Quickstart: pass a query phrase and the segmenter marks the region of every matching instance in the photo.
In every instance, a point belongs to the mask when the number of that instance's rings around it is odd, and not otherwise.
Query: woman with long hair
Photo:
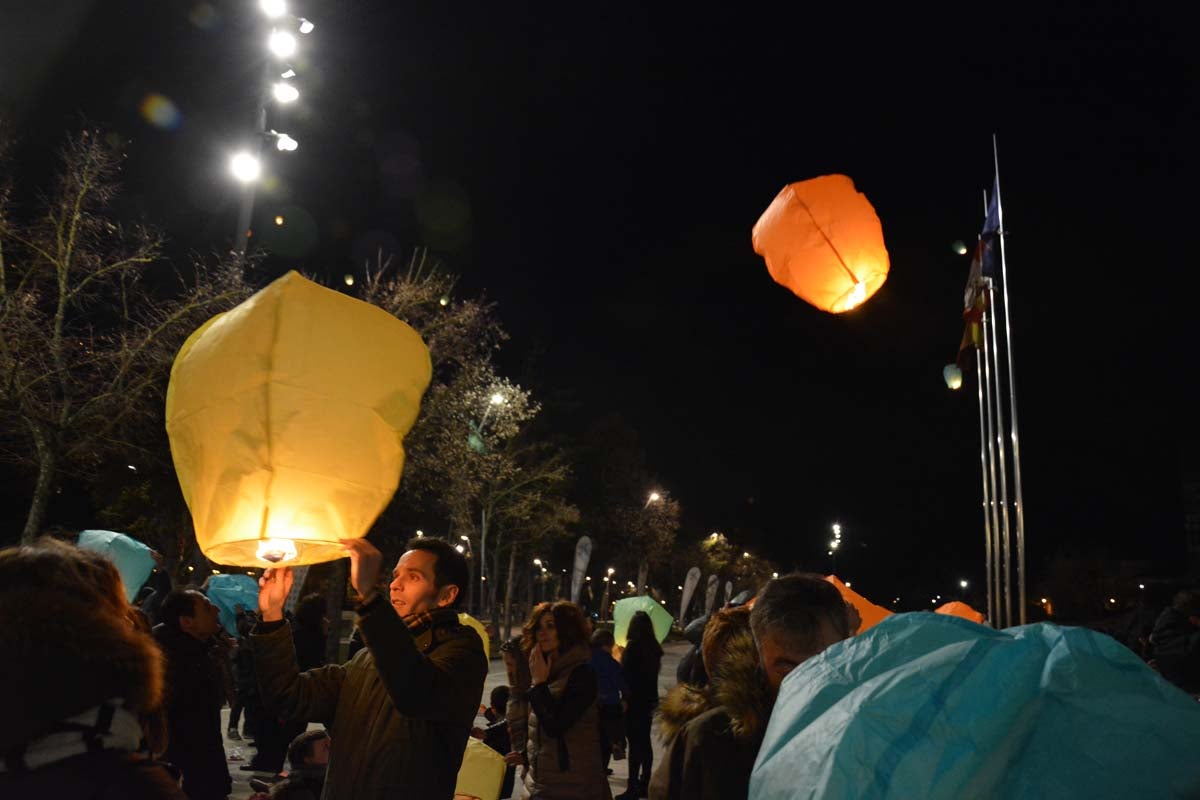
[[[653,753],[650,735],[652,719],[658,704],[658,679],[663,652],[648,614],[640,611],[632,617],[626,636],[627,643],[622,656],[622,670],[629,689],[629,706],[626,716],[626,734],[628,741],[628,764],[629,770],[628,789],[620,797],[632,799],[647,796],[650,779],[653,769]]]
[[[582,610],[566,600],[536,606],[523,628],[521,650],[529,665],[529,688],[514,687],[514,695],[524,695],[527,709],[527,729],[524,754],[510,753],[509,762],[526,764],[524,780],[532,800],[606,800],[611,797],[600,756],[596,677],[589,663],[591,653]]]

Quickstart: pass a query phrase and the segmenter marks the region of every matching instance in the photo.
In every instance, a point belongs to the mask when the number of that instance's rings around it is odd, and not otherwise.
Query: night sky
[[[302,100],[270,123],[301,141],[299,152],[271,157],[274,188],[260,194],[256,217],[271,252],[262,279],[296,267],[337,280],[383,247],[403,256],[428,244],[469,292],[493,297],[512,336],[501,363],[534,385],[560,429],[577,432],[601,414],[619,413],[637,430],[659,483],[683,503],[688,537],[719,529],[783,565],[825,570],[829,524],[841,521],[847,545],[838,570],[879,600],[899,594],[914,606],[965,578],[983,584],[977,405],[971,376],[959,394],[946,391],[940,369],[956,355],[968,258],[952,252],[954,240],[975,241],[992,176],[992,133],[998,134],[1008,245],[1031,568],[1069,546],[1108,548],[1117,557],[1174,560],[1182,555],[1181,475],[1196,465],[1194,173],[1197,60],[1181,20],[1131,4],[1042,4],[1035,15],[983,16],[988,7],[921,18],[908,6],[879,17],[862,5],[843,15],[728,4],[316,2],[290,4],[318,25],[295,61]],[[14,108],[24,171],[33,176],[81,115],[131,140],[125,214],[141,214],[168,231],[174,253],[228,247],[237,195],[224,170],[228,153],[248,135],[263,65],[262,24],[252,3],[112,2],[7,2],[0,44],[0,100]],[[784,183],[835,172],[850,175],[879,211],[892,262],[890,280],[866,306],[838,318],[817,311],[772,282],[750,243],[750,228]],[[143,121],[137,104],[155,91],[177,104],[182,124],[165,131]],[[279,212],[290,220],[281,232],[264,223]]]

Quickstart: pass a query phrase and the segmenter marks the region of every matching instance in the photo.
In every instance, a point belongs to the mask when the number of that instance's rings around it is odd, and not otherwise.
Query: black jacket
[[[324,791],[325,800],[369,800],[399,797],[450,799],[489,668],[480,638],[453,615],[414,636],[390,605],[378,600],[361,610],[358,622],[368,646],[345,665],[330,665],[300,673],[289,626],[282,622],[260,623],[253,636],[257,672],[266,710],[288,720],[323,722],[332,732],[331,755]]]
[[[181,789],[175,776],[166,765],[114,750],[79,755],[21,775],[0,774],[0,796],[7,800],[43,800],[60,798],[74,800],[190,800]]]
[[[220,711],[225,700],[225,689],[222,668],[217,662],[218,657],[210,646],[166,624],[159,624],[153,632],[166,658],[165,706],[167,715],[169,742],[163,759],[175,765],[182,772],[184,790],[192,800],[226,797],[231,791],[232,785],[227,766],[221,729]]]
[[[1163,677],[1190,694],[1200,694],[1200,628],[1192,625],[1188,616],[1173,607],[1168,607],[1159,616],[1151,636],[1154,658]]]
[[[649,716],[658,704],[658,678],[661,665],[662,651],[657,642],[651,643],[631,641],[622,655],[622,671],[629,689],[629,714],[636,716]]]

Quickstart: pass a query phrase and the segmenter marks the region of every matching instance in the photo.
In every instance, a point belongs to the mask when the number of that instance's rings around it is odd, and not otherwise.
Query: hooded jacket
[[[0,586],[0,680],[6,688],[0,700],[0,797],[10,800],[53,798],[146,798],[150,800],[186,800],[173,772],[139,752],[144,733],[140,718],[158,711],[163,689],[163,660],[152,637],[111,613],[82,602],[76,597],[53,595],[30,597],[25,591],[5,591]],[[65,724],[83,717],[94,717],[96,734],[91,738],[106,749],[86,753],[88,734]],[[65,735],[78,737],[77,747],[46,748],[49,737]],[[111,720],[102,726],[100,715],[87,712],[107,706],[123,710],[103,714]]]
[[[1151,638],[1156,662],[1163,677],[1190,694],[1200,694],[1200,628],[1192,625],[1188,615],[1173,607],[1167,607],[1157,619]]]
[[[659,729],[668,749],[654,771],[649,789],[650,800],[734,800],[747,797],[751,772],[769,719],[773,702],[770,688],[758,664],[758,657],[752,642],[743,642],[725,656],[718,676],[710,676],[712,682],[704,689],[682,683],[670,691],[659,706]]]

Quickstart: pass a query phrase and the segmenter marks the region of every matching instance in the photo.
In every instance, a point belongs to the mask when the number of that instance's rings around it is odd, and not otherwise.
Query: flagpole
[[[1006,627],[1013,625],[1012,598],[1012,537],[1009,516],[1007,481],[1007,446],[1003,437],[1005,427],[1001,391],[1002,376],[995,320],[993,315],[991,330],[992,356],[996,370],[996,380],[993,384],[995,395],[996,446],[998,455],[1002,535],[1004,554],[1004,596]],[[995,310],[995,299],[994,284],[991,278],[985,278],[987,290],[989,310]]]
[[[1018,596],[1020,624],[1027,623],[1025,544],[1025,534],[1023,514],[1024,507],[1023,502],[1016,387],[1007,277],[1005,234],[999,181],[997,136],[993,133],[993,147],[999,240],[1005,335],[1009,378],[1009,391],[1013,456],[1018,571]]]
[[[994,574],[988,576],[995,586],[996,618],[999,628],[1008,627],[1003,614],[1001,578],[1000,570],[1004,559],[1000,536],[1001,531],[997,499],[996,440],[997,442],[993,401],[989,332],[992,326],[990,308],[985,307],[982,317],[983,360],[984,368],[982,373],[985,386],[984,392],[986,403],[988,468],[990,485],[991,525],[993,539],[994,565]]]
[[[979,403],[982,489],[982,505],[984,518],[987,586],[986,595],[988,620],[991,625],[996,626],[996,613],[993,580],[993,553],[992,532],[989,519],[990,507],[990,497],[988,485],[987,452],[988,439],[986,429],[983,378],[982,356],[980,350],[975,349],[977,371],[978,399]]]

